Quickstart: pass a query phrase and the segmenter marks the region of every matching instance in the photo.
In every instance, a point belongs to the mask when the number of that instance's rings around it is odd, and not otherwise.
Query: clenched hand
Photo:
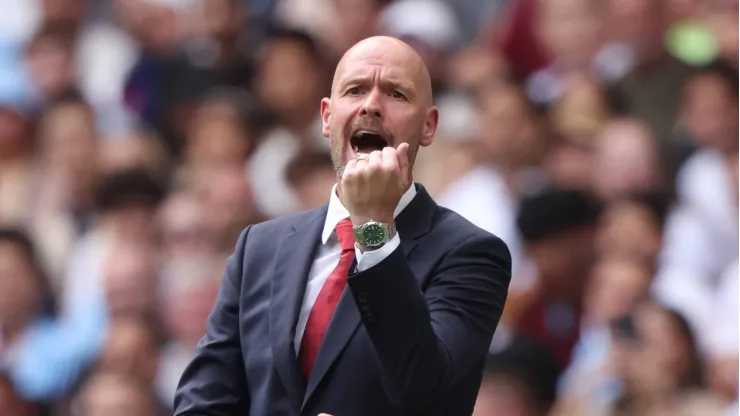
[[[411,174],[409,164],[408,151],[409,147],[408,143],[401,143],[397,149],[388,146],[381,151],[374,151],[368,155],[351,160],[347,163],[341,178],[342,202],[350,213],[350,218],[355,226],[363,224],[371,220],[386,223],[392,223],[394,211],[402,196],[411,184]]]

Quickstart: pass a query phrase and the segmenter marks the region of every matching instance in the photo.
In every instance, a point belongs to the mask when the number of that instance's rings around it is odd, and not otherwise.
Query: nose
[[[365,115],[377,118],[382,118],[381,104],[380,97],[381,99],[381,94],[377,89],[373,89],[367,96],[360,110],[360,115],[365,117]]]

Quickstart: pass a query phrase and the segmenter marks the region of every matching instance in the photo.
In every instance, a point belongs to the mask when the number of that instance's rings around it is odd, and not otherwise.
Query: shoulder
[[[279,237],[292,232],[296,229],[308,223],[326,217],[327,206],[326,204],[314,209],[272,219],[247,226],[242,232],[242,236],[246,236],[250,244],[264,244],[272,241],[276,242],[279,241]]]
[[[422,252],[426,261],[431,262],[438,273],[456,271],[451,274],[455,279],[469,277],[477,279],[481,278],[490,284],[498,285],[505,284],[507,287],[511,279],[512,263],[511,253],[505,242],[497,236],[478,227],[452,210],[438,206],[435,210],[429,232],[420,241],[418,250]]]
[[[477,226],[457,213],[447,208],[441,206],[437,206],[433,220],[431,234],[437,236],[443,244],[449,246],[451,250],[470,248],[471,246],[484,248],[491,251],[491,254],[505,257],[511,262],[511,256],[507,245],[501,238]]]
[[[233,259],[241,259],[246,267],[266,264],[270,264],[284,237],[293,233],[298,229],[314,221],[323,220],[326,212],[326,205],[318,208],[249,225],[241,231],[232,254]]]
[[[679,170],[678,177],[678,181],[686,181],[696,175],[700,175],[704,172],[716,170],[714,168],[722,165],[723,161],[723,157],[721,153],[715,150],[709,149],[699,149],[690,156],[688,158]]]
[[[683,200],[700,200],[716,189],[716,185],[727,181],[723,163],[723,157],[719,152],[709,149],[700,149],[690,156],[679,170],[677,174],[676,185],[678,196]]]

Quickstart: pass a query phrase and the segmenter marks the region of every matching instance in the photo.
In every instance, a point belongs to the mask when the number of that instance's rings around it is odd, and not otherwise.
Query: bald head
[[[385,36],[376,36],[362,40],[349,49],[343,56],[337,66],[332,83],[332,97],[336,92],[336,88],[340,85],[347,65],[351,64],[376,61],[380,59],[385,59],[407,70],[412,79],[419,101],[431,106],[433,97],[430,74],[420,55],[408,44],[396,38]]]
[[[357,152],[366,154],[388,147],[398,148],[401,143],[409,144],[408,157],[412,167],[418,148],[431,145],[438,123],[438,111],[433,105],[432,89],[429,73],[421,57],[407,44],[397,39],[379,36],[366,39],[358,43],[345,53],[337,67],[332,84],[331,97],[321,101],[322,134],[331,140],[332,162],[339,175],[348,161],[357,157]]]

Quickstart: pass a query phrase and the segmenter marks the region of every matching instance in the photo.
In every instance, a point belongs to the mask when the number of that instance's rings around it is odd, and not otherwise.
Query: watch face
[[[381,225],[375,224],[367,224],[362,231],[362,235],[365,245],[370,246],[381,244],[385,241],[385,233],[384,229]]]

